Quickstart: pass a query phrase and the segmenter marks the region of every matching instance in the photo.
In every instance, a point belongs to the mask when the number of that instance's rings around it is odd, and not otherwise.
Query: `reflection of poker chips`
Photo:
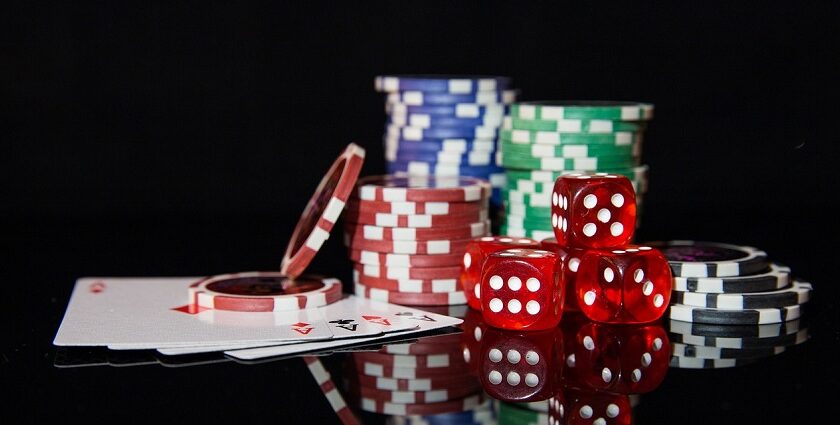
[[[465,398],[436,403],[418,404],[404,404],[385,402],[370,398],[365,397],[361,397],[359,401],[359,405],[361,409],[366,411],[394,415],[429,415],[441,413],[457,412],[471,409],[477,406],[483,401],[481,395],[472,395]]]
[[[667,242],[654,242],[646,244],[660,250],[669,261],[674,276],[683,277],[720,277],[741,276],[758,274],[768,269],[769,264],[766,253],[753,247],[741,246],[711,242],[679,241],[669,241]]]
[[[345,226],[345,234],[352,240],[360,238],[370,240],[405,240],[409,241],[420,240],[451,239],[459,239],[480,237],[490,232],[490,220],[480,221],[457,226],[435,226],[423,228],[411,227],[385,227],[359,223],[359,225],[349,225]]]
[[[673,356],[712,359],[741,358],[759,358],[770,357],[781,353],[785,351],[785,347],[759,347],[735,349],[731,348],[719,347],[702,346],[680,343],[672,343]]]
[[[799,319],[778,323],[759,325],[727,325],[696,323],[692,323],[675,320],[670,320],[668,323],[669,332],[707,338],[752,338],[759,339],[780,337],[791,334],[796,333],[805,328],[802,324],[802,319]]]
[[[449,400],[454,400],[469,396],[477,393],[479,387],[473,386],[466,386],[426,391],[398,391],[377,389],[361,386],[358,391],[362,397],[374,399],[379,401],[400,404],[420,404],[445,402]]]
[[[486,199],[490,194],[490,185],[485,181],[470,177],[443,177],[421,176],[370,176],[358,180],[358,197],[363,200],[398,202],[408,201],[425,202],[471,202]]]
[[[394,254],[355,250],[350,250],[350,257],[352,261],[363,264],[372,265],[379,265],[391,267],[435,267],[456,266],[460,265],[462,259],[462,255],[424,255]]]
[[[383,253],[408,254],[432,255],[439,254],[458,254],[463,253],[470,239],[450,240],[409,241],[377,241],[373,240],[355,239],[349,249],[371,251]]]
[[[759,359],[746,359],[742,358],[738,359],[705,359],[692,357],[672,356],[668,367],[680,369],[719,369],[739,367],[757,362]]]
[[[431,369],[434,368],[443,369],[460,367],[464,365],[460,353],[444,353],[415,355],[411,354],[405,355],[397,354],[375,353],[357,353],[353,357],[369,362],[379,364],[386,366],[404,368],[414,368],[418,369],[425,368]]]
[[[313,356],[304,356],[303,359],[311,373],[323,392],[325,397],[342,422],[348,424],[359,423],[353,413],[347,406],[345,402],[325,368],[318,358]]]
[[[190,297],[194,303],[202,307],[223,310],[259,312],[297,310],[323,306],[338,301],[342,294],[342,283],[336,279],[311,276],[302,276],[295,280],[290,279],[279,272],[247,272],[215,276],[201,280],[191,285],[189,289]]]
[[[795,280],[791,286],[773,291],[736,294],[729,293],[723,294],[712,294],[691,292],[673,291],[672,302],[689,306],[727,310],[761,309],[774,308],[804,304],[809,300],[812,287],[810,283]]]
[[[365,151],[360,147],[351,143],[334,163],[319,184],[304,210],[296,226],[282,261],[281,273],[291,277],[300,275],[329,236],[329,234],[353,191],[364,160]]]
[[[653,105],[648,103],[615,101],[553,101],[539,102],[521,102],[514,104],[511,108],[510,115],[515,118],[530,119],[560,120],[565,119],[593,119],[623,121],[645,121],[653,118]]]
[[[361,373],[352,378],[358,380],[359,385],[372,388],[395,391],[430,391],[450,388],[472,384],[478,385],[477,380],[473,379],[471,381],[467,375],[443,376],[422,378],[392,378],[369,376]]]
[[[452,375],[454,373],[458,373],[450,368],[420,368],[398,367],[391,366],[376,362],[370,362],[356,356],[364,353],[354,353],[354,362],[360,374],[373,377],[392,378],[404,378],[408,379],[429,378]]]
[[[776,347],[780,346],[785,347],[797,345],[806,342],[809,338],[809,332],[807,328],[790,333],[769,337],[742,337],[738,338],[728,337],[713,337],[679,333],[671,333],[670,336],[671,341],[691,345],[734,349],[772,347]]]
[[[471,75],[384,75],[375,77],[375,89],[380,92],[395,93],[414,90],[433,93],[466,94],[503,90],[507,88],[510,83],[509,77],[495,76]]]
[[[790,306],[779,308],[755,309],[733,310],[724,310],[703,308],[687,306],[679,304],[672,304],[670,307],[670,319],[695,323],[723,324],[736,325],[754,325],[774,323],[778,323],[799,318],[801,314],[801,309],[799,305]]]
[[[730,277],[712,278],[688,277],[673,277],[673,290],[682,291],[717,294],[722,293],[746,293],[772,291],[787,287],[790,279],[790,268],[776,264],[770,264],[769,270],[763,273],[751,275]]]
[[[376,288],[372,288],[359,283],[355,283],[355,295],[375,300],[397,304],[412,305],[441,305],[466,304],[466,299],[463,292],[459,290],[447,293],[414,293],[390,291]]]
[[[396,280],[401,279],[425,279],[429,280],[440,279],[452,279],[457,278],[460,274],[460,266],[417,268],[412,268],[390,267],[356,264],[353,269],[362,276]]]
[[[452,348],[445,344],[431,344],[423,342],[417,342],[415,343],[389,344],[383,347],[379,352],[387,354],[410,355],[449,354],[452,350]],[[462,306],[454,306],[457,307],[464,307]]]

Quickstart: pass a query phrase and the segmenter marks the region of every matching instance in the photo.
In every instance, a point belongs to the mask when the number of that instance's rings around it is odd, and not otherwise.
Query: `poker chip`
[[[492,161],[486,165],[465,165],[440,163],[433,160],[410,159],[406,161],[400,161],[392,160],[387,163],[386,168],[390,174],[400,175],[421,176],[451,177],[460,176],[468,176],[486,179],[492,174],[501,172],[501,168]]]
[[[351,241],[355,239],[378,240],[403,240],[410,241],[471,238],[483,236],[490,233],[491,227],[490,220],[485,220],[458,226],[454,225],[445,227],[441,226],[418,227],[383,227],[361,223],[357,226],[345,226],[345,234]],[[409,216],[408,223],[413,221],[409,218],[415,216]]]
[[[512,105],[510,115],[515,118],[530,119],[560,120],[571,119],[593,119],[617,121],[645,121],[653,119],[653,105],[648,103],[616,101],[549,101],[547,102],[522,102]]]
[[[460,273],[460,266],[438,267],[419,267],[409,268],[356,264],[353,269],[362,276],[389,279],[449,279],[456,278]]]
[[[485,139],[497,137],[497,127],[491,126],[461,127],[434,127],[428,128],[405,126],[401,126],[393,124],[388,124],[385,128],[385,136],[393,138],[398,137],[407,140],[439,139],[458,138],[464,138]]]
[[[785,347],[763,347],[743,348],[737,349],[705,346],[680,343],[672,343],[672,350],[673,354],[681,357],[690,357],[708,359],[747,358],[759,358],[770,357],[781,353],[785,351]]]
[[[336,279],[313,276],[301,276],[294,280],[289,278],[280,272],[245,272],[213,276],[198,281],[189,286],[189,295],[193,303],[201,307],[222,310],[253,312],[261,312],[299,310],[324,306],[338,301],[342,296],[342,283]]]
[[[644,131],[646,124],[637,122],[630,122],[607,120],[594,119],[590,120],[576,119],[529,119],[517,118],[508,116],[503,121],[502,128],[506,130],[522,130],[580,134],[578,133],[592,134],[626,132],[637,132]]]
[[[357,296],[373,299],[373,300],[406,305],[442,305],[465,304],[466,300],[464,293],[460,290],[442,293],[417,293],[393,291],[368,286],[355,281],[354,289]]]
[[[455,292],[462,293],[458,281],[458,275],[449,278],[423,279],[392,279],[368,276],[361,274],[358,270],[354,270],[353,275],[354,283],[363,285],[376,293],[382,291],[386,291],[407,294],[432,294],[440,296]],[[440,304],[451,304],[448,302]]]
[[[394,391],[431,391],[443,389],[455,388],[472,384],[478,385],[478,381],[474,379],[470,380],[468,375],[458,374],[457,375],[420,378],[390,378],[370,376],[362,374],[358,374],[352,378],[358,380],[359,385],[371,388]]]
[[[411,268],[412,267],[437,267],[456,266],[460,265],[462,259],[462,255],[426,255],[394,254],[357,250],[350,250],[350,259],[357,263],[368,265],[379,265],[391,267]]]
[[[362,410],[378,413],[393,415],[429,415],[433,414],[454,412],[468,410],[478,406],[483,400],[480,395],[472,395],[465,398],[436,403],[416,404],[403,404],[387,402],[365,397],[360,397],[359,406]]]
[[[490,197],[491,186],[485,181],[471,177],[400,176],[370,176],[358,180],[358,198],[362,200],[397,202],[411,201],[416,202],[470,202],[483,200]]]
[[[481,117],[465,118],[452,117],[424,114],[400,114],[390,113],[387,124],[407,127],[424,128],[453,127],[465,128],[472,127],[497,127],[502,124],[502,115],[489,115]]]
[[[672,296],[672,302],[689,306],[727,310],[762,309],[783,307],[803,304],[809,301],[813,285],[807,282],[795,281],[788,287],[772,291],[735,294],[736,293],[726,293],[722,294],[673,291]]]
[[[510,85],[510,79],[506,77],[496,76],[460,75],[456,76],[452,75],[384,75],[375,77],[375,89],[381,92],[396,93],[415,90],[424,92],[458,94],[469,94],[481,92],[504,90]]]
[[[645,244],[660,250],[669,261],[674,276],[681,277],[727,277],[753,275],[761,273],[768,269],[769,265],[766,253],[753,247],[741,246],[712,242],[678,241],[668,241],[666,242],[653,242]]]
[[[785,347],[798,345],[807,341],[810,337],[808,329],[803,329],[798,331],[781,335],[768,337],[741,337],[737,338],[725,337],[703,336],[695,335],[684,333],[670,333],[670,340],[674,342],[698,346],[702,346],[735,349],[777,347]]]
[[[356,353],[354,357],[365,361],[391,367],[420,369],[421,368],[447,368],[460,367],[464,365],[463,360],[460,353],[446,353],[417,355],[407,354],[409,355],[374,353]]]
[[[380,213],[399,216],[404,215],[412,216],[419,215],[463,215],[468,217],[474,214],[479,215],[480,212],[486,209],[487,205],[481,202],[395,202],[354,200],[348,204],[347,209],[368,213]]]
[[[396,391],[371,388],[361,386],[358,392],[363,397],[385,402],[397,404],[417,404],[438,403],[470,396],[478,392],[478,387],[474,386],[466,386],[435,390],[425,391]]]
[[[591,157],[576,157],[572,158],[556,157],[534,157],[522,155],[515,155],[503,153],[501,157],[500,165],[507,168],[558,171],[588,171],[592,172],[612,168],[617,168],[639,166],[638,160],[631,156]]]
[[[643,133],[625,132],[601,133],[564,133],[549,131],[534,131],[524,130],[502,129],[499,135],[501,141],[516,144],[558,145],[571,144],[600,145],[618,146],[642,143],[643,137]]]
[[[714,278],[680,277],[673,277],[673,291],[678,291],[715,294],[724,294],[731,293],[735,294],[772,291],[787,287],[790,282],[790,268],[776,264],[770,264],[768,271],[758,274],[742,276]]]
[[[406,215],[379,213],[356,211],[348,211],[346,216],[347,222],[380,227],[413,228],[430,228],[434,227],[443,228],[456,227],[460,225],[466,225],[474,223],[485,222],[488,218],[486,209],[480,209],[475,212],[469,212],[447,215],[428,215],[422,214]]]
[[[384,240],[380,241],[363,239],[352,239],[352,245],[349,239],[344,242],[352,249],[354,249],[384,253],[407,254],[436,255],[434,254],[460,254],[465,250],[467,242],[471,239],[447,240],[409,241],[392,241]]]
[[[505,112],[505,108],[503,104],[486,104],[468,103],[444,104],[421,106],[410,105],[398,102],[386,102],[385,112],[390,115],[424,114],[436,116],[443,116],[463,118],[473,118],[485,116],[503,116]]]
[[[367,361],[356,356],[366,353],[354,353],[354,362],[360,374],[374,377],[389,378],[403,378],[412,379],[436,377],[449,375],[458,372],[449,368],[420,368],[398,367],[387,365],[377,362]]]
[[[386,144],[386,160],[390,162],[399,164],[416,162],[425,163],[428,170],[433,169],[433,164],[442,165],[454,170],[460,170],[461,167],[488,167],[495,166],[495,153],[491,151],[444,152],[446,151],[432,152],[420,152],[400,149]],[[485,170],[482,168],[477,168],[474,170],[479,172]]]
[[[401,152],[409,154],[414,153],[424,154],[449,153],[462,153],[460,154],[483,152],[493,153],[496,149],[496,143],[495,139],[435,139],[413,140],[406,140],[399,138],[384,137],[385,149],[387,153],[398,154]]]
[[[751,338],[755,339],[776,338],[791,334],[796,333],[805,328],[802,324],[802,318],[789,321],[769,324],[757,325],[737,325],[696,323],[674,320],[670,320],[668,323],[669,332],[698,337],[711,338],[721,338],[742,339]]]
[[[490,91],[483,91],[467,94],[452,94],[436,92],[426,92],[418,90],[410,90],[393,93],[389,93],[386,98],[386,103],[401,103],[412,106],[439,105],[449,105],[465,103],[470,103],[482,105],[493,105],[508,104],[514,101],[518,95],[518,91],[514,90]]]
[[[670,319],[687,322],[698,323],[739,325],[756,325],[782,322],[799,318],[801,314],[801,305],[796,305],[778,308],[731,310],[725,310],[695,307],[678,304],[672,304],[670,307]]]
[[[295,228],[281,264],[281,273],[294,278],[300,275],[309,264],[328,237],[333,227],[354,189],[364,160],[365,150],[352,142],[334,162],[317,187],[314,194],[307,204]]]
[[[561,176],[574,173],[574,171],[528,170],[506,170],[506,174],[508,181],[515,182],[522,180],[536,182],[541,182],[545,184],[550,184],[552,188],[555,180]],[[637,167],[618,169],[602,170],[604,172],[623,175],[632,181],[639,181],[646,180],[649,170],[648,165],[642,165]]]
[[[638,156],[642,145],[637,143],[627,145],[614,146],[610,145],[569,144],[557,145],[542,145],[538,144],[528,145],[513,144],[508,142],[502,141],[500,145],[503,152],[507,155],[519,156],[527,158],[580,158],[613,156],[617,157]]]

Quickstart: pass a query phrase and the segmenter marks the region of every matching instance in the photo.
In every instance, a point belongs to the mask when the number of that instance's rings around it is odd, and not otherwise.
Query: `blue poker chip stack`
[[[515,100],[516,94],[510,87],[510,78],[499,76],[448,75],[383,75],[375,78],[376,91],[387,93],[385,110],[387,115],[384,140],[387,169],[389,174],[429,175],[436,176],[470,176],[488,180],[494,188],[492,204],[501,205],[501,190],[505,184],[504,170],[496,162],[497,137],[509,104]]]

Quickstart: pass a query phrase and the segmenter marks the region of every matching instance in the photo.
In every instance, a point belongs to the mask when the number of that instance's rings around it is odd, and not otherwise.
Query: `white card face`
[[[349,340],[315,341],[283,346],[275,346],[225,351],[226,355],[243,360],[254,360],[268,357],[283,356],[350,345],[363,342],[368,342],[400,335],[408,335],[460,324],[463,320],[456,318],[440,315],[394,304],[382,303],[360,298],[360,303],[364,303],[371,308],[383,313],[387,310],[389,315],[393,315],[409,323],[414,323],[417,327],[413,329],[395,332],[375,337],[353,339]]]
[[[374,302],[351,295],[346,295],[343,299],[333,304],[319,308],[327,322],[340,320],[344,321],[351,317],[364,325],[356,328],[360,331],[350,333],[347,329],[341,328],[337,331],[347,331],[346,335],[341,337],[354,338],[368,337],[418,328],[415,320],[405,320],[396,315],[399,311],[394,309],[395,305]],[[203,345],[188,347],[158,347],[158,351],[165,355],[177,355],[212,352],[281,345],[270,341],[245,344],[221,345]],[[330,323],[335,335],[334,339],[339,338],[340,333],[334,330],[342,324]],[[298,343],[296,341],[286,341],[282,345]],[[359,332],[365,329],[365,333]]]
[[[54,341],[56,346],[109,346],[136,349],[181,346],[240,344],[270,341],[274,342],[331,339],[332,334],[320,311],[314,309],[285,312],[269,312],[251,313],[206,309],[197,312],[189,309],[188,286],[199,278],[84,278],[77,281],[64,318]]]

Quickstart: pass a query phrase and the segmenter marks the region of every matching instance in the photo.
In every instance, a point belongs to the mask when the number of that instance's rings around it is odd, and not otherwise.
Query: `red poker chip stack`
[[[344,220],[344,235],[350,258],[354,264],[353,275],[356,295],[376,300],[398,304],[431,306],[466,304],[466,299],[459,281],[461,263],[468,243],[472,239],[490,234],[491,229],[488,214],[488,203],[492,188],[486,181],[468,177],[396,176],[370,176],[359,180],[356,190],[347,205]]]

